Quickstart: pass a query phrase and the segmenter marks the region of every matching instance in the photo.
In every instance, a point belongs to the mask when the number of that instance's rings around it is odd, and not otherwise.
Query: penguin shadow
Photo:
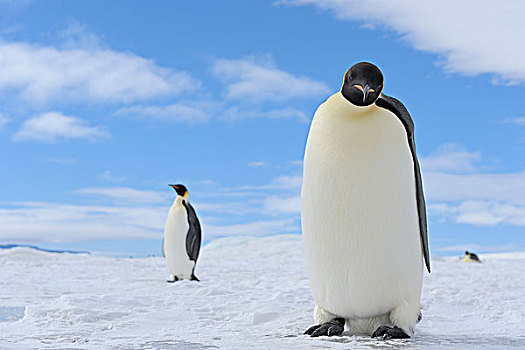
[[[438,349],[495,349],[525,349],[525,337],[521,336],[512,339],[504,337],[482,336],[467,336],[463,335],[459,336],[451,334],[420,333],[408,339],[388,339],[390,340],[373,339],[365,335],[354,335],[345,330],[340,336],[332,337],[322,336],[317,338],[311,343],[312,338],[307,337],[312,348],[326,348],[326,343],[338,343],[352,345],[352,348],[361,349],[383,349],[387,348],[400,349],[423,349],[427,350]],[[285,338],[302,338],[302,335],[286,335]]]
[[[434,349],[440,349],[444,348],[449,349],[525,349],[525,336],[518,336],[513,338],[484,335],[468,335],[425,333],[420,333],[418,336],[414,337],[415,342],[409,348]]]
[[[183,341],[179,340],[160,340],[158,341],[151,341],[143,344],[139,347],[134,349],[147,350],[153,350],[176,349],[193,350],[212,349],[218,349],[218,347],[213,345],[207,345],[199,343]]]
[[[374,339],[367,335],[355,335],[345,330],[340,336],[334,337],[328,337],[326,336],[318,337],[317,340],[324,343],[328,342],[331,343],[335,343],[348,344],[359,349],[368,348],[373,349],[396,348],[394,349],[405,348],[417,348],[421,345],[417,343],[417,337],[406,339],[392,339],[384,340],[380,338],[374,338]]]
[[[331,343],[350,344],[357,349],[394,348],[414,348],[413,346],[419,347],[418,338],[417,336],[406,339],[392,339],[384,340],[380,338],[372,338],[368,335],[355,335],[346,330],[339,336],[321,336],[312,338],[298,330],[298,333],[296,333],[283,335],[279,336],[283,338],[296,339],[299,341],[304,341],[308,343],[309,347],[314,348],[327,348],[327,343]],[[267,334],[266,337],[275,337],[275,335]]]

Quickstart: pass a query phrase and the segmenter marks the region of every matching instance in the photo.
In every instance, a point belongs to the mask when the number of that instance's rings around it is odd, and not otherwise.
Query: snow
[[[305,270],[301,237],[295,234],[262,238],[226,238],[214,241],[203,247],[195,273],[203,282],[184,281],[172,284],[165,283],[169,274],[163,258],[117,258],[83,254],[62,254],[43,252],[27,248],[16,248],[0,251],[0,349],[58,348],[63,349],[347,349],[435,349],[439,348],[462,349],[525,349],[525,253],[481,255],[482,264],[460,262],[458,258],[432,258],[433,273],[425,277],[422,304],[423,320],[417,325],[415,338],[407,340],[383,341],[344,333],[342,337],[312,339],[301,334],[313,323],[312,314],[313,305]]]

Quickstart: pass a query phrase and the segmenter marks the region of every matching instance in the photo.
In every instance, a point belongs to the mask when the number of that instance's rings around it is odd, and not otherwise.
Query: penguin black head
[[[375,102],[380,95],[383,88],[383,76],[379,68],[372,64],[367,62],[361,62],[354,65],[345,73],[343,85],[341,91],[342,94],[348,101],[357,106],[368,106]]]
[[[178,195],[183,196],[181,197],[186,197],[188,194],[187,188],[184,185],[180,184],[172,185],[174,184],[168,184],[173,188],[174,188]]]

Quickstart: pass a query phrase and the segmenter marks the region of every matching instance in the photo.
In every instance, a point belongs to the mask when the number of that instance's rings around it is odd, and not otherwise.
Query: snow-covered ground
[[[455,258],[433,258],[433,274],[425,276],[422,304],[423,319],[416,329],[416,336],[410,340],[384,341],[344,333],[343,337],[313,339],[301,334],[313,323],[311,313],[313,306],[304,265],[301,237],[294,235],[263,238],[228,238],[215,241],[203,247],[196,271],[202,283],[185,281],[172,284],[165,283],[169,273],[162,258],[116,258],[88,255],[46,253],[26,248],[17,248],[0,251],[0,349],[34,349],[49,348],[72,349],[372,349],[382,348],[425,349],[449,348],[456,349],[525,349],[525,254],[482,255],[483,264],[464,263]]]

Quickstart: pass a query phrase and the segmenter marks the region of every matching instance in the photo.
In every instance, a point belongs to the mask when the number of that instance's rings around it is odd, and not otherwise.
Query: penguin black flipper
[[[166,257],[165,252],[165,239],[163,239],[162,242],[162,253],[163,257]]]
[[[199,255],[200,248],[201,242],[201,228],[200,223],[197,217],[194,209],[190,204],[183,200],[183,205],[185,206],[187,213],[189,228],[186,238],[186,250],[188,255],[190,259],[196,262]]]
[[[414,123],[409,113],[403,104],[398,100],[383,94],[374,102],[378,107],[386,109],[395,114],[402,123],[407,134],[408,143],[410,148],[414,165],[414,169],[416,186],[416,195],[418,210],[419,224],[422,249],[427,269],[429,273],[431,272],[427,227],[426,208],[422,184],[422,181],[420,168],[416,153],[414,137]]]

